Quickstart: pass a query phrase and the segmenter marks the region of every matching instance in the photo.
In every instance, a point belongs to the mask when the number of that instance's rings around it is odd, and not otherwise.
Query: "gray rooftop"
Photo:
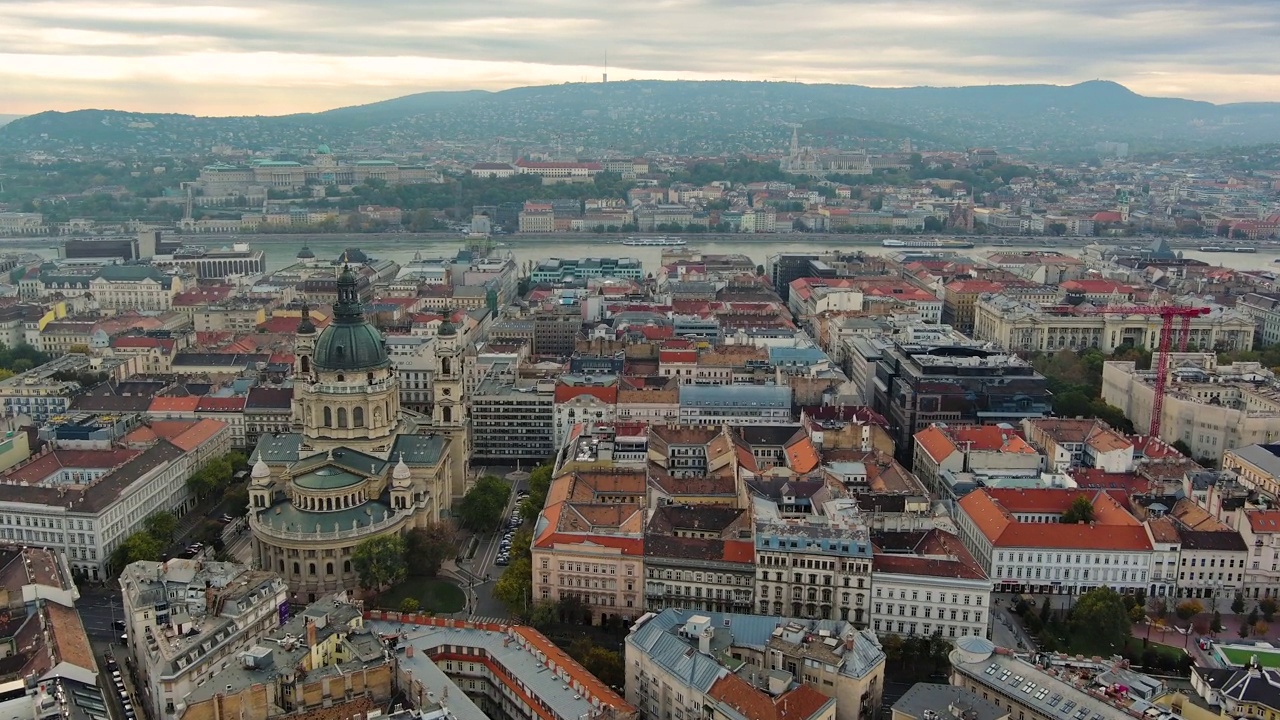
[[[735,384],[718,386],[682,385],[679,391],[679,399],[682,406],[757,408],[790,408],[792,396],[788,386]]]
[[[962,719],[967,720],[997,720],[1009,716],[1007,711],[967,689],[946,684],[916,683],[892,707],[895,712],[904,714],[916,720],[923,720],[927,711],[935,713],[940,720]]]

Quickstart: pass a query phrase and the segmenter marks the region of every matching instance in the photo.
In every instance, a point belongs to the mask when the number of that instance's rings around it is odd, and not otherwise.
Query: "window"
[[[338,408],[337,413],[337,428],[347,428],[347,412],[345,408]]]
[[[362,407],[355,407],[352,414],[353,420],[353,427],[360,428],[364,427],[364,411]]]
[[[333,427],[332,418],[332,411],[330,407],[327,406],[323,408],[323,427]]]

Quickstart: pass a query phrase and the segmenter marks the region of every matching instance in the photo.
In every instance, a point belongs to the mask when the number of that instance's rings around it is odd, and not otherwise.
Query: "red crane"
[[[1160,334],[1158,356],[1153,356],[1153,362],[1157,363],[1151,422],[1149,435],[1153,437],[1159,437],[1164,396],[1167,384],[1168,364],[1164,357],[1170,350],[1173,333],[1173,321],[1175,317],[1181,319],[1178,352],[1185,352],[1187,348],[1191,319],[1209,314],[1212,310],[1206,307],[1170,306],[1105,306],[1095,310],[1100,314],[1114,314],[1158,316],[1163,320]]]

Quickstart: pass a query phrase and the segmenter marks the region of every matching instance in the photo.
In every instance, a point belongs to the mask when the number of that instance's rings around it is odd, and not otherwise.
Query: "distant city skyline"
[[[499,90],[513,87],[608,79],[775,80],[896,87],[1036,83],[1069,84],[1097,78],[1116,81],[1141,94],[1223,102],[1280,101],[1280,59],[1274,54],[1274,38],[1280,36],[1280,4],[1270,0],[1042,0],[1031,4],[1009,0],[909,0],[905,2],[818,0],[801,4],[719,0],[597,3],[590,0],[535,0],[476,3],[394,0],[372,3],[349,0],[270,3],[230,0],[167,3],[105,0],[33,1],[0,2],[0,115],[94,108],[207,115],[269,115],[323,110],[434,90]]]

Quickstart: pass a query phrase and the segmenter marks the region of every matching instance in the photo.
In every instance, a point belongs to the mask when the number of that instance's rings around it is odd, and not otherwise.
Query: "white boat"
[[[685,246],[688,242],[683,239],[663,236],[657,237],[629,237],[622,241],[622,244],[628,246]]]

